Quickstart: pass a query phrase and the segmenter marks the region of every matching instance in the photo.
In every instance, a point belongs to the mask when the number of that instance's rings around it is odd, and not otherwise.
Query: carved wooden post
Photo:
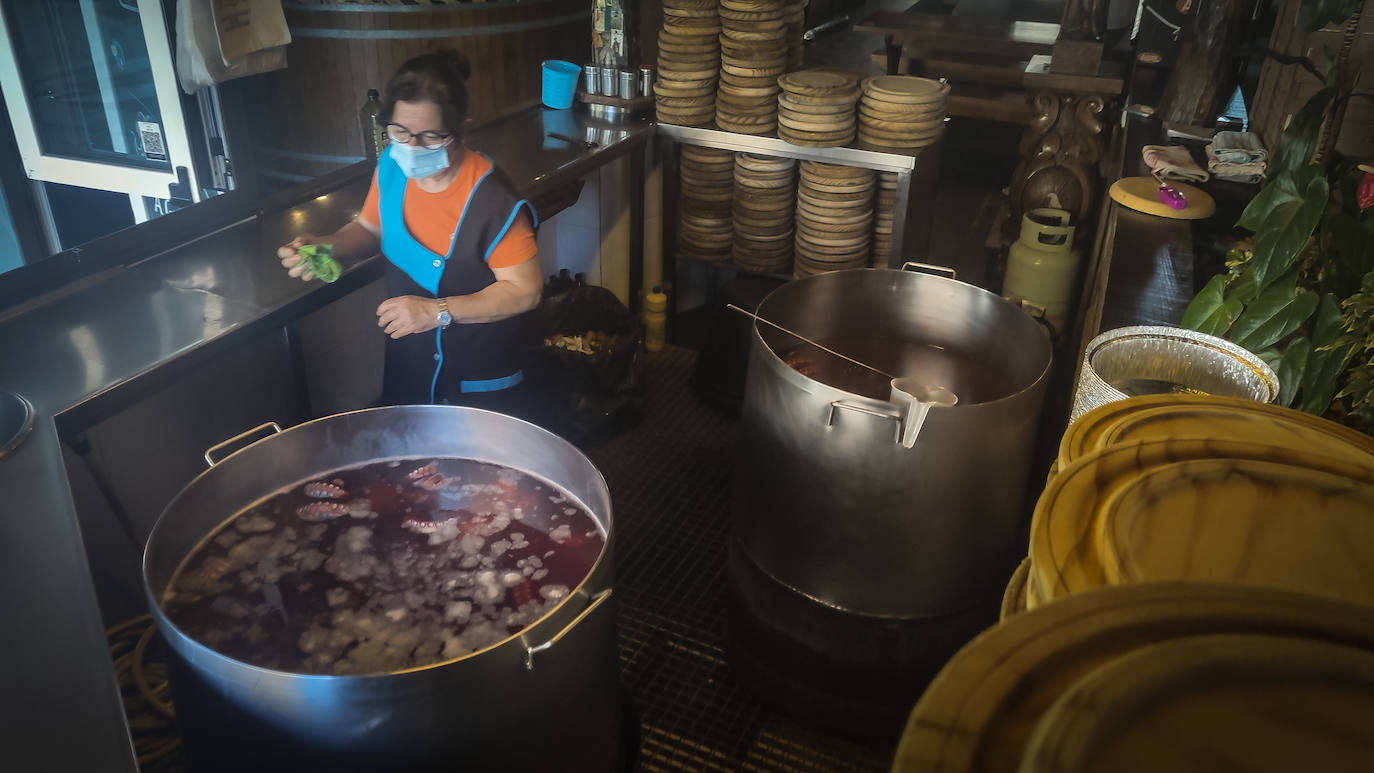
[[[1060,208],[1070,211],[1075,224],[1085,223],[1094,206],[1098,173],[1095,167],[1104,153],[1104,120],[1108,114],[1107,107],[1122,89],[1121,78],[1072,76],[1027,71],[1024,80],[1031,93],[1032,116],[1020,145],[1021,161],[1013,174],[1009,192],[1011,223],[1019,224],[1021,216],[1027,210],[1051,205],[1050,195],[1057,197]]]

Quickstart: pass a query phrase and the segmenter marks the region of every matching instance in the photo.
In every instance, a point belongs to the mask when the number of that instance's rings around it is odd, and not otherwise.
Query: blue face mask
[[[449,167],[448,147],[428,148],[394,142],[389,146],[393,148],[392,157],[407,178],[417,179],[431,176]]]

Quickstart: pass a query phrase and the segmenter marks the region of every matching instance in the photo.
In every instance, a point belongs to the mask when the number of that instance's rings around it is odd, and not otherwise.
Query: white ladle
[[[902,423],[901,442],[905,448],[913,447],[930,409],[935,406],[952,407],[958,403],[958,397],[952,391],[942,386],[930,386],[910,377],[892,379],[889,401],[905,411]]]

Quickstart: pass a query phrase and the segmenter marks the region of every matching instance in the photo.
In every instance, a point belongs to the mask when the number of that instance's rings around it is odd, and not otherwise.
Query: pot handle
[[[848,401],[840,400],[830,402],[830,409],[827,415],[826,427],[833,426],[836,409],[848,410],[884,419],[891,419],[895,421],[894,428],[894,442],[901,443],[902,415],[879,410]]]
[[[267,428],[271,428],[274,434],[281,433],[281,427],[275,422],[267,422],[225,440],[207,449],[203,455],[208,467],[213,467],[219,462],[213,458],[214,452],[218,451],[247,437],[254,435]]]
[[[584,609],[571,622],[552,637],[543,643],[532,647],[526,644],[525,666],[528,671],[534,671],[534,656],[538,653],[550,649],[612,595],[612,589],[608,588],[594,596]]]
[[[901,270],[906,271],[913,267],[924,270],[930,273],[946,273],[952,279],[957,279],[957,273],[954,268],[913,261],[908,261],[902,264]]]

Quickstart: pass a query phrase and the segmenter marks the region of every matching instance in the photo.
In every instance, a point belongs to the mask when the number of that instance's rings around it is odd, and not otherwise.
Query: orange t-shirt
[[[451,245],[453,234],[474,186],[492,166],[484,156],[464,148],[461,165],[454,180],[443,191],[432,193],[422,190],[413,179],[407,180],[403,209],[404,222],[411,234],[422,246],[439,255],[446,255]],[[521,212],[489,255],[488,266],[494,269],[514,266],[537,256],[537,244],[528,213]],[[360,215],[372,224],[380,226],[379,197],[377,177],[375,173]]]

